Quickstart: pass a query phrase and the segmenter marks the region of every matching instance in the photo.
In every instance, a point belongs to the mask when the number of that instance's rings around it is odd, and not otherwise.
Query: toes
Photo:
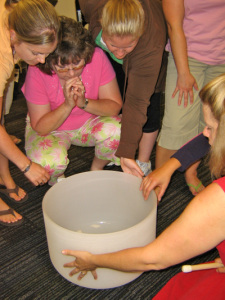
[[[13,216],[13,214],[9,214],[2,216],[0,216],[0,220],[5,223],[14,223],[22,219],[22,216],[17,213],[17,212],[13,210],[14,214]]]

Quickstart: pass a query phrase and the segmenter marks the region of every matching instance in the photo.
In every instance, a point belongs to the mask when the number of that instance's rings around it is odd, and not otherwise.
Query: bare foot
[[[23,189],[19,187],[18,191],[18,195],[15,193],[11,193],[9,194],[10,196],[11,197],[16,201],[20,202],[21,199],[22,201],[27,194]]]
[[[1,216],[0,215],[0,220],[5,223],[12,223],[17,222],[17,221],[22,219],[22,216],[15,211],[14,212],[15,216],[11,215],[13,214],[9,214]],[[8,210],[10,208],[0,197],[0,212],[6,210]]]
[[[9,194],[11,198],[12,197],[15,201],[21,202],[19,201],[22,200],[27,194],[23,189],[19,187],[18,191],[18,195],[15,193],[11,193]]]
[[[195,196],[205,188],[203,184],[201,182],[197,176],[197,169],[200,163],[200,161],[197,161],[188,168],[185,173],[185,177],[187,184],[189,187],[189,189],[194,196]]]
[[[189,187],[190,192],[195,196],[205,188],[205,187],[202,183],[197,176],[198,175],[192,174],[186,174],[185,172],[185,177],[187,184]]]
[[[94,171],[99,170],[103,170],[104,166],[106,165],[111,161],[107,160],[100,159],[95,156],[94,157],[94,158],[92,162],[91,169],[89,170]]]

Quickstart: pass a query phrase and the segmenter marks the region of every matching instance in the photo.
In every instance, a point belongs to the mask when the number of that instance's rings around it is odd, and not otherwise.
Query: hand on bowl
[[[64,264],[64,267],[66,267],[70,268],[75,267],[69,274],[71,276],[80,272],[79,277],[78,275],[78,280],[80,280],[86,275],[88,271],[91,271],[92,274],[94,279],[96,280],[97,278],[96,266],[92,263],[91,264],[91,260],[92,254],[86,251],[65,250],[64,250],[63,249],[62,254],[75,257],[75,260],[69,263]]]

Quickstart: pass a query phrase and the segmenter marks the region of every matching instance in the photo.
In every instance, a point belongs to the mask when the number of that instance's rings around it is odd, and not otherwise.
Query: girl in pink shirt
[[[25,83],[22,89],[27,101],[28,109],[28,114],[26,130],[26,140],[25,147],[27,155],[34,161],[45,167],[51,173],[50,185],[56,183],[59,176],[63,175],[69,162],[67,152],[71,144],[86,147],[95,146],[95,155],[90,170],[101,170],[110,161],[119,164],[119,159],[114,156],[119,144],[120,134],[120,118],[118,114],[122,106],[122,102],[114,71],[104,52],[100,49],[95,47],[94,43],[88,31],[80,24],[69,18],[61,17],[62,31],[62,40],[53,54],[48,57],[44,67],[29,67]]]

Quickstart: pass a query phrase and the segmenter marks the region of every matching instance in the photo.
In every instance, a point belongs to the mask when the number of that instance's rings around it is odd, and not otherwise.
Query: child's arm
[[[182,172],[186,170],[190,165],[204,157],[208,152],[210,148],[210,146],[208,142],[208,140],[201,132],[201,134],[197,136],[191,140],[179,149],[172,157],[177,159],[180,162],[181,166],[178,170],[178,171]]]

